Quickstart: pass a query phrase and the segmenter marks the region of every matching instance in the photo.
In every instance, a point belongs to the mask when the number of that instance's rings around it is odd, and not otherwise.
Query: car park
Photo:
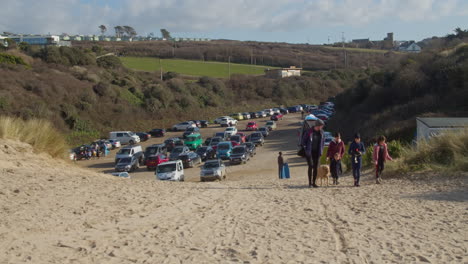
[[[195,123],[194,123],[191,121],[187,121],[185,122],[184,122],[174,125],[172,128],[173,131],[184,131],[188,129],[186,128],[192,127],[196,127]]]
[[[220,180],[225,179],[227,175],[226,170],[226,168],[222,161],[223,160],[216,159],[212,159],[214,160],[207,160],[203,166],[201,167],[200,176],[200,180],[203,182],[209,180]]]
[[[174,160],[178,160],[179,155],[181,155],[190,152],[190,149],[186,146],[177,146],[171,151],[169,159],[172,161]]]
[[[258,130],[258,126],[256,122],[251,121],[251,122],[248,123],[246,127],[246,130],[249,131],[254,131]]]
[[[139,136],[141,142],[143,142],[148,140],[152,137],[151,136],[149,133],[141,132],[137,132],[136,135]]]
[[[159,154],[163,154],[166,155],[167,153],[168,152],[166,147],[165,144],[154,144],[147,147],[146,148],[144,153],[145,159],[145,164],[149,157],[154,156]]]
[[[140,165],[144,163],[144,154],[141,146],[139,145],[131,145],[133,146],[128,146],[120,149],[117,153],[115,159],[115,163],[117,164],[121,158],[135,157],[134,156],[138,159]]]
[[[213,159],[215,156],[215,150],[210,146],[200,146],[196,151],[197,154],[201,157],[202,161],[207,161],[205,160]]]
[[[275,130],[277,127],[276,122],[272,121],[267,121],[265,127],[269,128],[270,131]]]
[[[200,132],[200,128],[196,127],[190,127],[186,129],[182,135],[182,138],[184,139],[188,138],[186,137],[192,134],[198,133]]]
[[[217,158],[222,159],[224,160],[229,159],[233,147],[231,142],[229,141],[226,141],[218,143],[216,150],[217,152]]]
[[[132,145],[140,142],[140,138],[134,133],[130,131],[114,131],[109,133],[109,139],[118,140],[122,143],[120,144],[128,144]]]
[[[252,142],[253,143],[257,146],[263,146],[264,142],[264,138],[261,132],[255,132],[248,136],[248,142]]]
[[[201,158],[197,153],[193,152],[189,152],[184,154],[179,155],[179,160],[181,160],[183,164],[184,168],[193,168],[194,166],[202,163],[202,159]]]
[[[110,144],[111,142],[112,148],[113,149],[114,149],[122,147],[122,143],[121,145],[120,140],[113,139],[109,139]]]
[[[170,161],[166,154],[155,154],[157,155],[152,155],[146,158],[146,160],[145,165],[147,166],[147,170],[155,170],[159,164]]]
[[[244,143],[240,146],[245,146],[247,150],[251,157],[255,156],[256,154],[256,147],[254,143],[250,142],[245,142],[247,143]]]
[[[184,181],[184,170],[182,161],[178,160],[174,161],[171,161],[159,164],[157,167],[155,174],[156,178],[160,180],[180,181]]]
[[[263,137],[265,137],[265,138],[269,136],[269,131],[270,131],[268,127],[260,127],[258,131],[262,133]]]
[[[138,169],[140,164],[138,158],[139,157],[133,156],[132,157],[128,157],[122,158],[117,161],[115,165],[115,171],[118,172],[132,172]]]
[[[152,130],[148,132],[152,137],[164,137],[166,133],[166,130],[164,129],[152,129]]]
[[[228,127],[227,129],[226,127],[225,134],[228,139],[231,136],[236,134],[237,132],[237,128],[235,127]]]
[[[168,152],[170,152],[177,146],[183,146],[184,144],[183,140],[179,139],[181,138],[174,137],[174,138],[165,139],[164,144]]]
[[[230,164],[245,164],[249,159],[250,161],[250,155],[247,150],[245,146],[237,146],[232,149],[232,153],[230,157]]]
[[[202,146],[203,142],[202,136],[198,133],[188,135],[185,141],[185,144],[189,149],[194,150],[198,148],[200,146]]]
[[[274,113],[271,117],[270,119],[274,121],[278,121],[283,119],[283,114],[279,113]]]

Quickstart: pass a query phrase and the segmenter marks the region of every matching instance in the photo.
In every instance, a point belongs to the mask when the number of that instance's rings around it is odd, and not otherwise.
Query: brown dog
[[[328,165],[321,165],[318,169],[317,176],[319,180],[320,178],[320,186],[323,186],[323,181],[325,178],[327,186],[329,186],[329,178],[331,174],[330,173],[330,169]]]

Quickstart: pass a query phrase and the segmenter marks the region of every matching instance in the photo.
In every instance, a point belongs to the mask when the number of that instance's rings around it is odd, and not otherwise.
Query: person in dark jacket
[[[354,141],[351,143],[349,148],[348,153],[351,157],[351,161],[352,165],[354,181],[354,186],[359,187],[360,185],[360,178],[362,162],[362,157],[365,153],[365,146],[363,142],[361,142],[361,138],[359,133],[356,133],[354,137]]]
[[[345,153],[345,147],[344,143],[341,139],[341,134],[338,132],[334,134],[334,139],[329,145],[327,153],[327,162],[329,159],[330,163],[330,167],[334,185],[338,185],[338,178],[340,173],[341,167],[341,160],[343,156]]]
[[[282,179],[282,172],[284,164],[284,161],[282,156],[282,152],[279,152],[279,155],[277,160],[278,160],[279,175],[279,179]]]
[[[324,145],[325,139],[323,131],[324,123],[321,119],[315,121],[315,125],[307,131],[304,134],[302,138],[302,145],[305,151],[308,168],[308,175],[309,187],[317,188],[318,186],[316,185],[317,171],[319,164],[320,158],[323,152]]]

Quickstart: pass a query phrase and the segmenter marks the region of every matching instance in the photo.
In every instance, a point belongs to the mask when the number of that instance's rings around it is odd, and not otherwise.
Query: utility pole
[[[228,74],[230,80],[231,78],[231,56],[229,56],[228,59]]]
[[[160,70],[160,76],[161,82],[163,79],[162,67],[161,58],[159,58]]]
[[[342,45],[343,49],[344,61],[344,68],[347,68],[347,55],[345,45],[345,36],[343,31],[342,33]]]
[[[174,39],[173,41],[172,54],[173,59],[174,57],[175,59],[175,48],[176,44]]]

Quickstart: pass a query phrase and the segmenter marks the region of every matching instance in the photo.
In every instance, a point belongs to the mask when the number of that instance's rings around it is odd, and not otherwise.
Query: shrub
[[[118,57],[114,56],[104,56],[97,59],[97,65],[100,67],[110,69],[120,68],[122,65],[122,64]]]
[[[20,57],[4,53],[0,53],[0,63],[14,64],[17,65],[17,64],[22,65],[27,65],[27,63]]]
[[[68,146],[62,134],[57,131],[49,121],[37,119],[32,119],[25,122],[21,119],[2,116],[0,119],[0,138],[18,140],[30,144],[36,152],[40,152],[47,153],[53,157],[58,157],[65,158],[68,148]]]

